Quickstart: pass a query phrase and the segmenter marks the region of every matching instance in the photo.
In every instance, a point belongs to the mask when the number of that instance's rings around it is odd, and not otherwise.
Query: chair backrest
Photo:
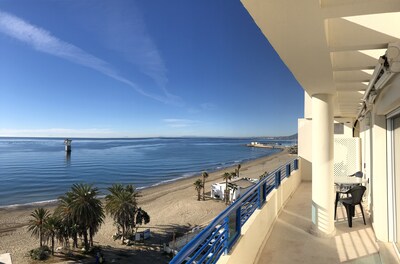
[[[360,178],[364,177],[363,176],[363,172],[361,171],[359,171],[355,173],[354,176]]]
[[[352,200],[352,204],[355,205],[360,203],[362,199],[364,193],[366,189],[366,187],[364,186],[355,186],[349,190],[348,193],[351,194]]]
[[[353,176],[358,178],[362,178],[363,176],[363,172],[361,171],[357,171],[357,172],[351,175],[348,176],[352,177],[353,177]]]

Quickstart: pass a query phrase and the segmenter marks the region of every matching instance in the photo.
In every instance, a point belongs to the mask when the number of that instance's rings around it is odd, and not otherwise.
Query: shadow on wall
[[[333,219],[333,215],[329,213],[328,212],[325,208],[323,208],[317,204],[313,201],[312,202],[312,207],[311,218],[313,225],[310,232],[313,234],[315,233],[317,236],[320,235],[329,234],[333,232],[330,230],[330,223],[333,221],[329,218]]]
[[[300,166],[301,176],[301,180],[307,182],[311,182],[312,180],[312,162],[302,157],[300,157]]]

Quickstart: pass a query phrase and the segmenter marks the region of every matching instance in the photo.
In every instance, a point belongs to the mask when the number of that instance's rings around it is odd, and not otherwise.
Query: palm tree
[[[238,164],[237,166],[236,173],[237,171],[237,176],[239,179],[240,175],[241,164]]]
[[[57,217],[59,221],[58,226],[56,230],[55,237],[59,243],[63,245],[63,247],[68,248],[70,247],[69,240],[71,237],[73,240],[73,246],[77,248],[77,232],[75,232],[76,235],[74,236],[72,231],[73,229],[74,224],[69,223],[63,219],[58,215],[53,214],[53,216]]]
[[[43,241],[44,227],[45,223],[50,215],[50,214],[49,210],[42,208],[37,208],[29,215],[33,218],[29,220],[28,226],[28,230],[32,232],[32,235],[38,236],[39,237],[40,247],[44,246],[43,245]]]
[[[136,227],[136,233],[140,225],[145,224],[146,224],[150,222],[150,217],[147,212],[140,208],[138,208],[136,215],[135,223]]]
[[[201,194],[201,189],[204,187],[201,179],[197,179],[194,183],[195,188],[198,194],[198,201],[200,201],[201,196],[200,192]]]
[[[68,192],[63,196],[58,197],[58,205],[54,213],[61,221],[57,236],[59,241],[64,242],[67,247],[69,244],[69,238],[73,238],[73,247],[78,247],[78,226],[74,220],[72,213],[72,197],[70,192]]]
[[[56,216],[53,215],[48,217],[44,225],[45,229],[46,236],[51,239],[51,243],[52,255],[54,255],[54,251],[55,237],[61,225],[61,219],[60,219]]]
[[[228,186],[229,186],[229,190],[232,190],[232,198],[233,198],[235,193],[238,189],[238,185],[233,183],[229,183]]]
[[[137,210],[137,205],[136,198],[138,194],[132,184],[125,187],[120,184],[114,184],[112,187],[108,188],[109,193],[106,197],[106,203],[105,207],[107,212],[113,217],[114,221],[118,226],[122,228],[122,238],[124,238],[127,232],[131,230],[134,225],[135,221],[135,214]]]
[[[85,250],[89,250],[88,230],[90,237],[90,245],[93,245],[93,235],[97,232],[99,227],[104,221],[104,212],[101,201],[97,197],[99,193],[98,189],[88,184],[74,184],[71,189],[68,195],[70,196],[71,202],[71,213],[73,220],[78,226],[84,237],[84,242]]]
[[[224,179],[226,184],[225,187],[225,201],[227,205],[229,202],[229,193],[228,184],[228,180],[231,180],[232,178],[232,173],[225,172],[223,175],[223,181]]]
[[[203,202],[205,199],[205,182],[206,178],[210,177],[209,176],[207,172],[205,171],[203,171],[202,174],[203,180],[203,184],[202,182],[203,186]]]
[[[266,171],[261,175],[259,177],[260,181],[261,180],[268,176],[269,172],[267,171]]]

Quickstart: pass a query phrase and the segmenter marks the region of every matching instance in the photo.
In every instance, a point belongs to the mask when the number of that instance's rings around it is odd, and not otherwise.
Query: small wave
[[[50,200],[38,201],[34,202],[19,204],[6,205],[2,206],[0,204],[0,209],[10,209],[15,208],[28,207],[32,207],[36,205],[44,205],[56,203],[59,200],[57,199],[52,199]]]
[[[229,167],[236,166],[234,165],[241,163],[239,162],[229,162],[225,163],[220,163],[222,164],[219,164],[223,166],[219,166],[215,167],[215,170],[213,171],[225,169]],[[242,160],[243,163],[246,160]]]
[[[183,179],[189,178],[196,175],[196,174],[200,174],[198,173],[187,173],[179,177],[175,178],[162,181],[158,183],[153,184],[152,186],[156,186],[164,184],[171,182],[173,182]]]
[[[158,186],[172,182],[178,181],[178,180],[186,178],[184,177],[179,177],[177,178],[171,179],[162,181],[148,186],[143,186],[136,189],[141,190],[150,188]]]
[[[188,178],[192,177],[196,175],[200,174],[200,172],[192,172],[188,173],[184,173],[182,176],[175,178],[161,181],[148,186],[143,186],[136,189],[141,190],[145,189],[162,185],[173,182]]]
[[[195,174],[199,174],[199,172],[190,172],[188,173],[184,173],[182,177],[183,178],[191,177],[197,175]]]

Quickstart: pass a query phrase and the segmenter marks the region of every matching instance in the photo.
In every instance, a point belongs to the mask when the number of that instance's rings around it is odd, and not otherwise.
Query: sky
[[[0,0],[0,136],[55,137],[164,137],[187,136],[244,137],[290,135],[297,132],[297,119],[303,116],[303,90],[276,53],[239,0],[204,0],[200,1],[156,0],[141,1],[127,0],[90,0],[80,1],[60,0],[56,1],[44,0],[30,1]]]

